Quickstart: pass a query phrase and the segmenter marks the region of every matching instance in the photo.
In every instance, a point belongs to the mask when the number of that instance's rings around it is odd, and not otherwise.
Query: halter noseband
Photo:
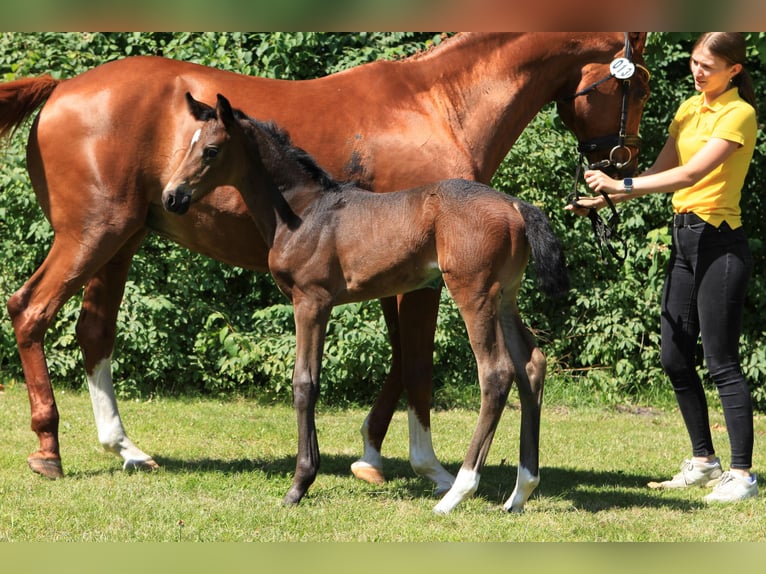
[[[633,159],[630,147],[640,149],[642,141],[640,135],[626,134],[627,116],[630,82],[637,68],[650,77],[649,71],[644,67],[632,61],[632,49],[627,31],[625,37],[625,56],[611,61],[609,74],[565,99],[571,101],[592,91],[605,82],[615,78],[621,82],[622,92],[620,123],[619,132],[615,135],[603,136],[584,141],[578,141],[579,158],[575,177],[574,192],[571,198],[571,203],[578,208],[577,200],[579,196],[577,186],[586,154],[603,149],[610,149],[608,158],[586,165],[589,170],[602,170],[614,165],[618,172]],[[619,214],[608,194],[601,192],[612,213],[608,223],[604,222],[594,208],[590,208],[588,214],[593,230],[602,253],[605,246],[614,257],[622,262],[626,256],[626,241],[616,232],[619,221]],[[619,254],[611,242],[614,238],[622,244],[622,250]],[[627,159],[619,162],[619,153],[623,150],[627,153]]]

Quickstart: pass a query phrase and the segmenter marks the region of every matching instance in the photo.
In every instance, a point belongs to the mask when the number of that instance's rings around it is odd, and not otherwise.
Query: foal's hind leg
[[[83,354],[87,381],[100,443],[105,449],[122,457],[124,469],[154,469],[159,467],[152,457],[140,450],[128,437],[121,420],[114,391],[111,367],[111,358],[115,340],[117,315],[122,298],[129,268],[134,254],[146,234],[142,230],[111,260],[96,273],[86,284],[82,307],[76,330],[79,343]]]
[[[497,426],[502,414],[514,376],[514,367],[504,341],[504,333],[497,314],[496,303],[491,295],[486,295],[475,310],[468,308],[453,291],[453,296],[463,316],[477,363],[481,393],[481,405],[476,428],[463,463],[452,487],[434,508],[436,514],[447,514],[463,500],[472,495],[478,487],[481,472],[485,463]],[[477,298],[481,290],[474,290],[469,297]]]
[[[515,489],[503,506],[506,511],[521,512],[526,502],[539,483],[539,445],[541,412],[546,364],[546,358],[536,344],[535,339],[523,323],[514,304],[505,317],[504,324],[510,351],[517,373],[516,377],[521,405],[520,455]]]

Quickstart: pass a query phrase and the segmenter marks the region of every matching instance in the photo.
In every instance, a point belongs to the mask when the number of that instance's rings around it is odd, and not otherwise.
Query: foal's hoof
[[[366,482],[372,484],[380,485],[386,482],[385,478],[381,469],[373,466],[368,463],[361,461],[356,461],[351,466],[351,470],[354,476],[358,479]]]
[[[153,471],[159,469],[159,465],[152,458],[144,460],[126,460],[123,466],[123,470],[132,471]]]
[[[64,474],[62,465],[60,459],[41,458],[39,457],[30,456],[27,460],[28,464],[32,471],[45,477],[53,480],[63,478]]]
[[[298,505],[303,497],[306,491],[302,491],[294,487],[292,487],[285,496],[282,501],[282,505],[286,507],[292,507]]]

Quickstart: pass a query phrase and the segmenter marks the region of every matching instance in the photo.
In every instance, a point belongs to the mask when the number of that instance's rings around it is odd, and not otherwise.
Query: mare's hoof
[[[152,458],[145,460],[126,460],[123,466],[123,470],[134,471],[153,471],[159,469],[159,465]]]
[[[351,465],[351,470],[354,476],[358,479],[366,482],[372,484],[380,485],[386,482],[385,478],[381,469],[361,461],[357,461]]]
[[[56,459],[33,457],[32,456],[27,459],[28,464],[32,471],[45,477],[53,480],[63,478],[64,474],[62,465],[60,459]]]

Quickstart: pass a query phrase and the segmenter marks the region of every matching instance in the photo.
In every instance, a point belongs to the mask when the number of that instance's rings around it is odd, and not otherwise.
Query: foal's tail
[[[0,140],[12,134],[39,107],[45,102],[60,82],[49,75],[22,79],[0,84]]]
[[[522,201],[517,201],[516,206],[524,219],[526,230],[526,235],[531,248],[532,256],[540,285],[545,294],[552,297],[561,297],[569,291],[569,280],[563,251],[560,241],[554,234],[549,220],[543,212],[538,208]]]

